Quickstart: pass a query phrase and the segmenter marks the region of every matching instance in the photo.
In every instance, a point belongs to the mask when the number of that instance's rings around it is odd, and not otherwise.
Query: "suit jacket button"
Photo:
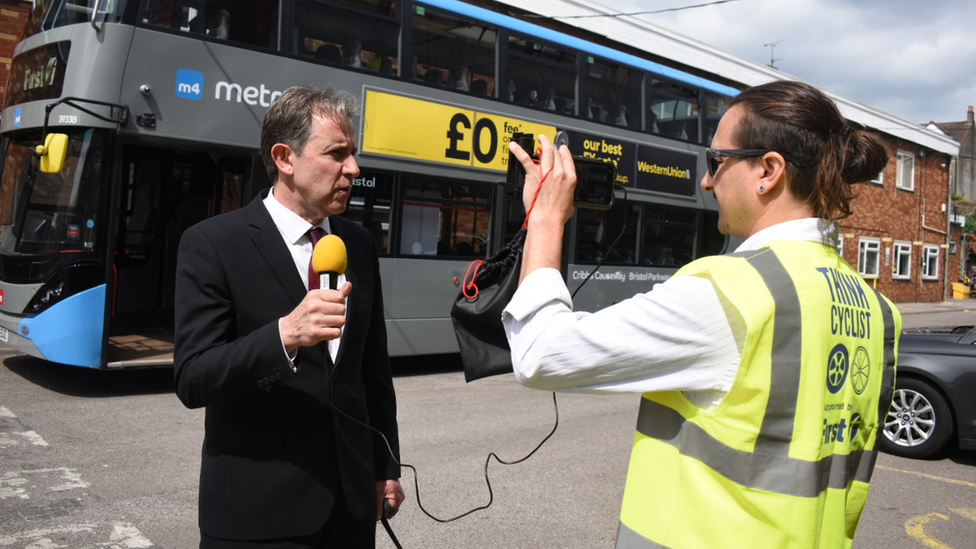
[[[339,425],[339,417],[335,417],[334,419],[334,423],[337,428]]]
[[[259,388],[263,388],[266,385],[265,380],[262,379],[257,381],[257,385]]]
[[[334,369],[332,373],[332,379],[335,380],[339,377],[338,376],[339,373],[337,369]]]
[[[274,381],[280,381],[282,378],[282,376],[280,372],[276,372],[274,376]]]

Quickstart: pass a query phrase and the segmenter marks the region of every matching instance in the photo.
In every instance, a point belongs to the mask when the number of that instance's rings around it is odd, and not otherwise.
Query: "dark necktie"
[[[312,262],[312,256],[310,256],[308,268],[308,286],[310,290],[320,289],[320,278],[319,274],[315,272]],[[324,236],[325,232],[321,227],[314,227],[307,232],[311,241],[314,255],[314,247],[322,236]]]

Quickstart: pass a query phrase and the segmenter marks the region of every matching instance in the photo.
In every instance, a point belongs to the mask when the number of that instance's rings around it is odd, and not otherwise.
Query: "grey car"
[[[880,449],[892,454],[912,458],[929,458],[939,453],[955,440],[962,450],[976,450],[976,353],[976,326],[959,326],[947,328],[919,328],[904,331],[900,339],[895,392],[879,438]]]

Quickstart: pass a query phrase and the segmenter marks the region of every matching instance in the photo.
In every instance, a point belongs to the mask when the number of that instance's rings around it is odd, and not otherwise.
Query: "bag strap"
[[[462,282],[462,292],[465,297],[469,299],[474,299],[479,295],[479,290],[475,282],[478,273],[481,267],[484,263],[484,260],[480,259],[473,261],[469,266]],[[469,295],[469,291],[473,288],[474,290],[473,294]]]
[[[468,299],[475,299],[479,294],[479,289],[476,283],[477,276],[485,262],[483,259],[478,259],[471,262],[462,281],[462,293]],[[520,249],[524,241],[524,235],[527,228],[527,223],[532,210],[533,209],[544,182],[555,167],[551,167],[541,178],[532,200],[528,209],[520,231],[502,251],[509,249],[514,242],[518,241],[518,246]],[[533,158],[533,163],[538,166],[541,161],[537,158]],[[536,150],[536,157],[541,156],[541,150]],[[512,261],[504,262],[496,263],[509,263]]]

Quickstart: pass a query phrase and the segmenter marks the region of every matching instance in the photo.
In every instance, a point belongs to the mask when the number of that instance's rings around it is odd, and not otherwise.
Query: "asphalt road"
[[[0,347],[0,548],[183,549],[197,546],[196,499],[200,447],[203,436],[203,411],[185,409],[171,391],[171,370],[97,372],[45,363]],[[402,477],[409,499],[390,525],[405,548],[612,548],[638,401],[636,396],[602,397],[578,395],[558,395],[559,425],[553,437],[525,462],[507,467],[492,459],[488,465],[494,501],[489,507],[450,523],[436,522],[420,510],[412,471]],[[465,384],[455,357],[429,358],[396,362],[403,461],[418,467],[421,504],[438,519],[449,519],[490,502],[484,478],[485,463],[491,453],[508,462],[524,457],[552,430],[554,419],[553,395],[522,388],[508,375]],[[854,548],[972,548],[976,541],[976,452],[951,451],[935,460],[919,461],[880,455],[870,495]],[[899,305],[906,327],[976,323],[976,300],[923,305]],[[383,529],[378,528],[378,547],[393,548]]]

